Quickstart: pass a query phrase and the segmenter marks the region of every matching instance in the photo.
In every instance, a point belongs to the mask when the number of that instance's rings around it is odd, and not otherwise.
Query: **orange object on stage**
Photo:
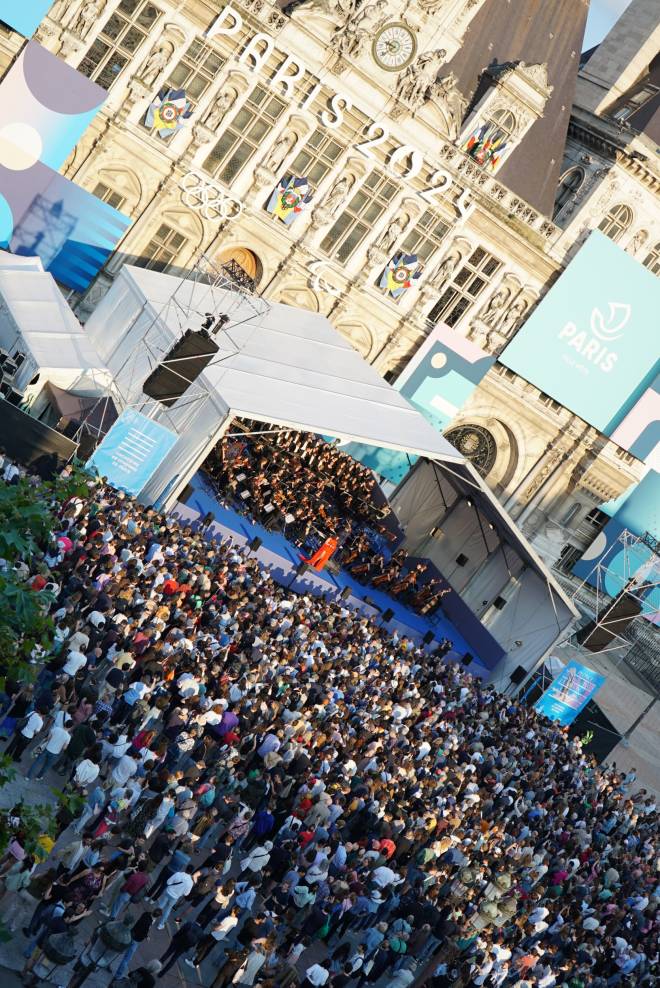
[[[311,566],[318,571],[322,571],[338,547],[338,539],[332,536],[326,539],[319,548],[309,559],[301,556],[301,558]]]

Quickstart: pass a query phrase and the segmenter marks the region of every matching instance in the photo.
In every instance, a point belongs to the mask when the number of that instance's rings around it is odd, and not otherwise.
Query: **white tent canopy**
[[[64,298],[51,274],[44,271],[39,259],[15,256],[0,251],[0,346],[12,354],[20,352],[25,353],[25,360],[15,378],[16,387],[22,391],[39,371],[39,383],[33,387],[32,392],[40,391],[47,380],[62,388],[88,395],[102,394],[109,384],[110,377],[91,342]],[[26,400],[31,397],[28,389]]]
[[[170,506],[236,417],[240,416],[351,441],[398,450],[422,457],[407,488],[405,480],[394,495],[393,506],[408,532],[409,546],[418,547],[442,515],[461,514],[451,506],[472,499],[478,503],[481,515],[464,516],[450,543],[455,557],[461,550],[461,539],[477,542],[489,587],[482,586],[475,568],[472,592],[480,595],[492,589],[491,600],[514,573],[519,580],[516,629],[540,618],[544,629],[525,636],[525,649],[519,649],[510,632],[500,628],[497,611],[488,630],[507,652],[507,666],[532,662],[559,638],[577,613],[516,526],[470,464],[351,347],[322,315],[159,273],[126,265],[85,326],[90,339],[114,376],[113,398],[119,409],[132,407],[171,429],[179,438],[140,494],[143,500]],[[144,395],[143,382],[187,329],[198,329],[208,312],[229,314],[228,326],[215,337],[220,352],[170,409]],[[480,516],[492,521],[492,531],[482,539]],[[493,531],[506,547],[513,571],[496,545]],[[424,464],[441,470],[440,481],[425,472]],[[448,556],[439,567],[452,583],[447,567]]]
[[[370,366],[334,328],[324,316],[290,306],[257,300],[258,312],[249,299],[234,292],[183,282],[176,277],[125,265],[112,288],[85,325],[88,335],[116,375],[115,382],[126,404],[139,402],[143,380],[186,328],[198,329],[207,311],[226,312],[232,317],[227,329],[215,338],[221,351],[190,390],[198,393],[202,389],[222,395],[223,406],[235,416],[244,416],[416,454],[462,462],[462,456]],[[190,394],[180,401],[188,403]]]

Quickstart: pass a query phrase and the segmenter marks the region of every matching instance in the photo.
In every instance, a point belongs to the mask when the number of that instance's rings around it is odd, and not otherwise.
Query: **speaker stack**
[[[197,331],[189,329],[173,346],[163,359],[147,378],[144,383],[143,390],[145,394],[167,406],[173,405],[206,368],[219,350],[218,345],[204,329]]]
[[[0,349],[0,397],[14,405],[19,406],[23,398],[23,393],[14,386],[15,375],[25,360],[25,354],[18,353],[12,357],[7,351]]]
[[[610,603],[601,609],[596,619],[590,622],[583,628],[579,630],[576,636],[579,642],[590,651],[596,653],[606,649],[616,637],[621,635],[641,612],[642,608],[641,600],[624,590]],[[637,593],[641,596],[642,588],[637,588]]]

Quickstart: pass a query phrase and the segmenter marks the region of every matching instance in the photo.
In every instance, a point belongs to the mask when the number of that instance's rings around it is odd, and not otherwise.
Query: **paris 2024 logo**
[[[632,310],[631,305],[610,302],[608,318],[598,307],[591,310],[590,331],[579,328],[575,322],[567,322],[559,334],[559,340],[565,340],[568,348],[574,351],[573,356],[579,354],[583,361],[588,361],[590,365],[608,374],[615,368],[619,355],[612,345],[623,337],[625,328],[630,321]],[[580,362],[568,359],[569,363],[579,365]]]

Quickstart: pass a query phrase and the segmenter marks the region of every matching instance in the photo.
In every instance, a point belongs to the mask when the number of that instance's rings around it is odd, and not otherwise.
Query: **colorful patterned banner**
[[[307,178],[303,177],[286,176],[281,179],[271,196],[267,206],[267,211],[278,217],[287,225],[291,225],[295,220],[307,207],[311,200],[312,195]]]
[[[420,278],[422,271],[417,255],[398,253],[390,261],[384,271],[378,286],[385,289],[391,297],[397,300]]]
[[[510,136],[498,126],[496,122],[488,121],[477,126],[463,144],[462,149],[477,163],[493,172],[497,170],[509,152]]]
[[[160,92],[154,100],[147,111],[145,125],[155,130],[160,138],[165,140],[171,138],[177,131],[183,127],[185,122],[192,114],[186,97],[185,90],[171,90]]]
[[[28,169],[34,162],[39,161],[55,170],[60,169],[85,131],[103,105],[107,97],[106,91],[34,41],[29,41],[0,84],[0,163],[16,170]]]
[[[107,92],[35,42],[30,40],[0,85],[0,246],[24,256],[38,256],[47,270],[64,286],[82,292],[88,287],[130,224],[127,217],[60,175],[58,171],[105,100]]]

